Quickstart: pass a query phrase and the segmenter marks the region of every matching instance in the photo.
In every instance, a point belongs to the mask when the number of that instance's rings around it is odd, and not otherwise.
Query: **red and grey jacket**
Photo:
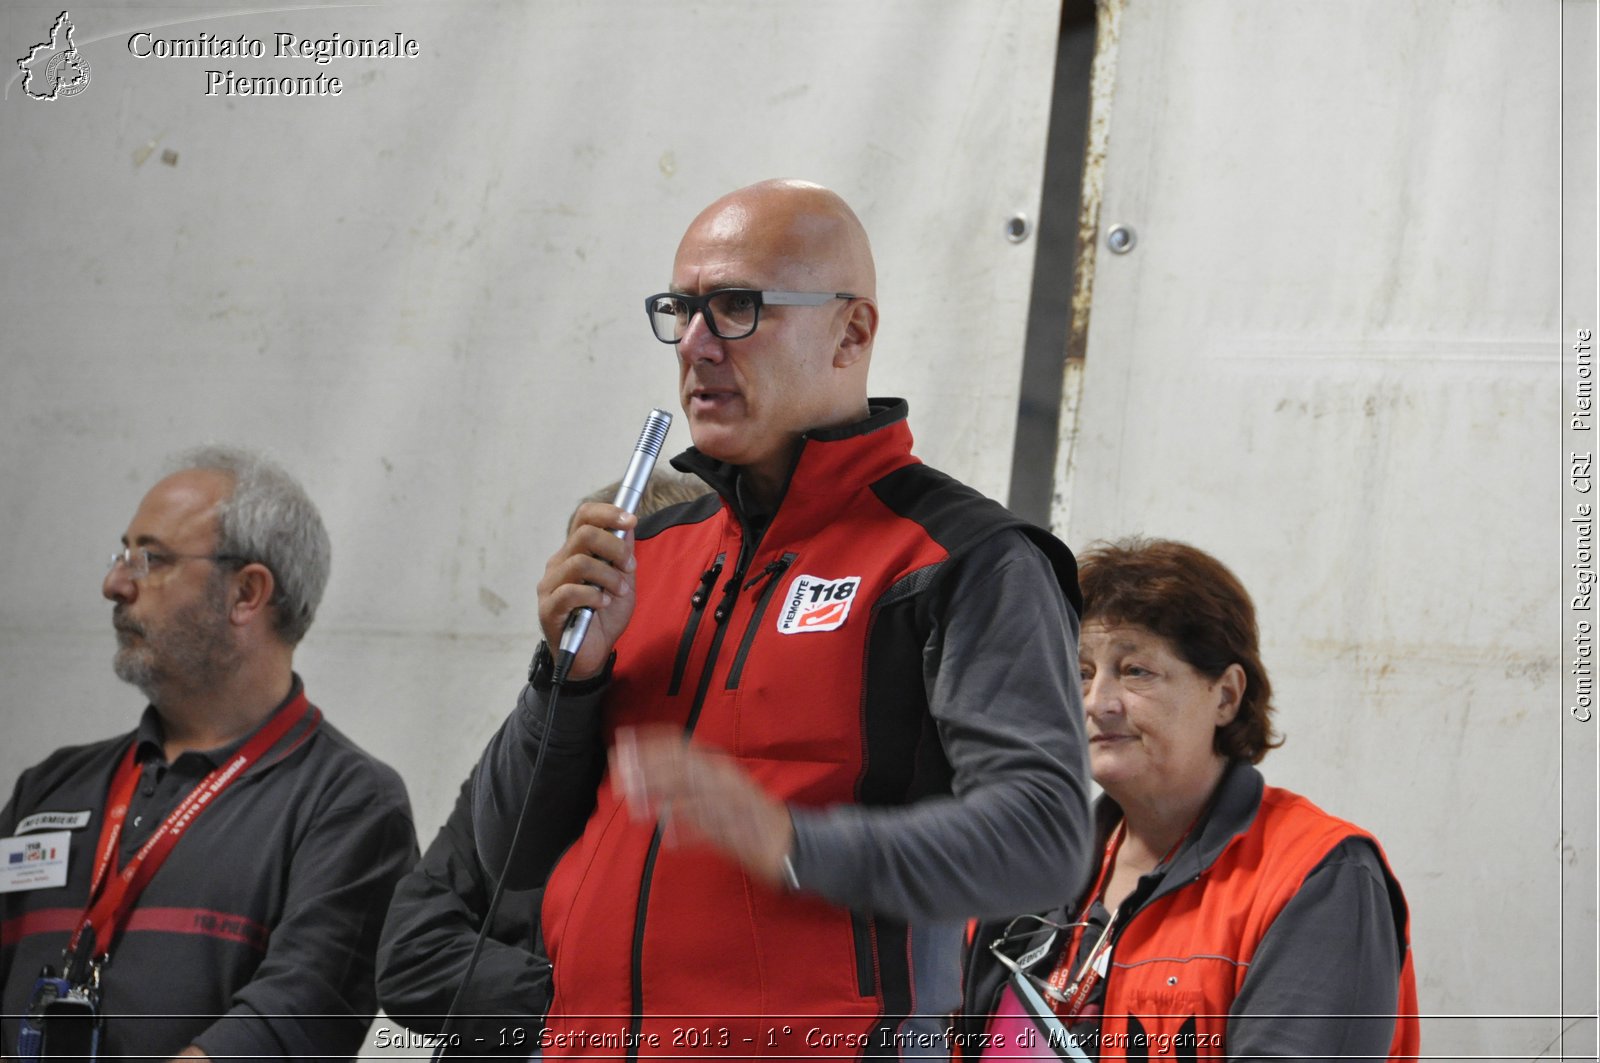
[[[1170,863],[1145,876],[1121,906],[1103,989],[1098,1032],[1086,1040],[1101,1061],[1259,1057],[1416,1058],[1419,1050],[1418,1008],[1404,896],[1373,836],[1286,790],[1266,786],[1253,766],[1235,762],[1225,775],[1207,818]],[[1006,973],[988,948],[1003,928],[989,923],[975,934],[967,991],[968,1033],[980,1032]],[[1069,935],[1061,931],[1047,949],[1033,937],[1032,972],[1041,976],[1056,968]],[[1058,910],[1050,921],[1087,920],[1091,926],[1081,939],[1094,942],[1109,913],[1097,905],[1089,914]],[[1120,816],[1115,805],[1104,798],[1096,810],[1102,842]]]
[[[556,974],[546,1054],[617,1053],[619,1048],[691,1055],[925,1054],[959,1001],[961,920],[1034,908],[1087,866],[1089,833],[1076,648],[1076,566],[1063,544],[913,457],[903,402],[885,400],[860,424],[810,434],[802,444],[778,507],[763,523],[742,511],[735,471],[690,451],[674,463],[707,479],[719,494],[664,511],[641,523],[637,545],[637,604],[608,676],[562,692],[534,802],[533,840],[515,855],[509,884],[535,882],[551,867],[542,920]],[[771,888],[707,847],[666,845],[654,824],[634,822],[602,776],[604,751],[617,727],[664,722],[682,726],[696,743],[728,754],[792,811],[797,892]],[[545,694],[531,687],[486,754],[476,799],[479,846],[487,867],[501,867],[544,727]]]

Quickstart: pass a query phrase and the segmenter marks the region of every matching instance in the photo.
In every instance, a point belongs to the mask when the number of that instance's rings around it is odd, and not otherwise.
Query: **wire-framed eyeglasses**
[[[1059,923],[1037,915],[1022,915],[1011,920],[998,938],[989,943],[989,947],[994,958],[1014,974],[1027,980],[1045,996],[1059,1004],[1070,1005],[1077,989],[1086,975],[1103,958],[1108,963],[1110,951],[1110,933],[1115,919],[1102,928],[1099,939],[1066,991],[1056,988],[1049,979],[1032,973],[1031,969],[1052,952],[1058,933],[1069,934],[1067,947],[1072,949],[1078,936],[1094,927],[1093,923],[1086,921]],[[1024,945],[1024,949],[1014,960],[1008,951]]]
[[[681,341],[695,313],[701,313],[711,334],[726,340],[735,340],[749,336],[756,330],[763,306],[821,306],[838,299],[851,300],[860,297],[850,293],[832,292],[808,292],[728,288],[697,296],[667,292],[646,297],[645,306],[655,337],[663,343],[676,344]]]
[[[216,562],[242,563],[249,560],[241,556],[228,554],[186,554],[155,551],[142,547],[126,547],[110,555],[106,570],[108,574],[120,565],[126,568],[129,578],[138,581],[147,578],[152,571],[159,571],[183,560],[206,560]]]

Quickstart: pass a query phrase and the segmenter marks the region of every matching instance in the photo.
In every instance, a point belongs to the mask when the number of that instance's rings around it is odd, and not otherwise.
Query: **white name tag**
[[[16,827],[15,834],[20,835],[39,830],[75,830],[86,826],[91,818],[91,812],[87,810],[75,812],[41,812],[26,817]]]
[[[11,892],[64,886],[66,882],[71,833],[67,831],[61,831],[0,839],[0,892]]]

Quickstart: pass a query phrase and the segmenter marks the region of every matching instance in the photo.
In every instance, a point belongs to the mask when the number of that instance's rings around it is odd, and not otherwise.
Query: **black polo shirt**
[[[102,974],[103,1010],[107,1017],[100,1054],[170,1056],[193,1042],[212,1056],[350,1058],[357,1054],[376,1010],[372,959],[393,886],[418,858],[408,800],[401,779],[324,720],[308,734],[316,714],[309,714],[198,815],[143,893]],[[164,760],[160,717],[148,707],[136,731],[111,740],[59,750],[20,777],[0,818],[0,837],[11,835],[19,821],[38,812],[89,812],[88,823],[72,831],[66,886],[0,894],[0,1046],[14,1053],[21,1015],[42,964],[60,966],[62,951],[86,903],[110,780],[131,742],[136,743],[140,774],[119,845],[119,861],[128,859],[190,790],[249,738],[221,749]],[[289,701],[302,691],[296,676]]]

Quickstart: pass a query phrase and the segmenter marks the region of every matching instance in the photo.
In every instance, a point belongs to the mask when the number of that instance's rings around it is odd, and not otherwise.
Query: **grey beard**
[[[202,691],[215,688],[221,680],[237,669],[240,662],[228,637],[224,599],[220,593],[169,618],[153,633],[147,626],[138,631],[141,645],[131,644],[131,638],[118,631],[118,648],[113,659],[113,669],[117,677],[141,690],[150,702],[159,705],[164,694],[180,691]]]
[[[160,684],[156,670],[151,662],[146,658],[141,656],[132,648],[119,646],[113,657],[113,670],[118,678],[141,690],[147,699],[153,703],[157,701]]]

